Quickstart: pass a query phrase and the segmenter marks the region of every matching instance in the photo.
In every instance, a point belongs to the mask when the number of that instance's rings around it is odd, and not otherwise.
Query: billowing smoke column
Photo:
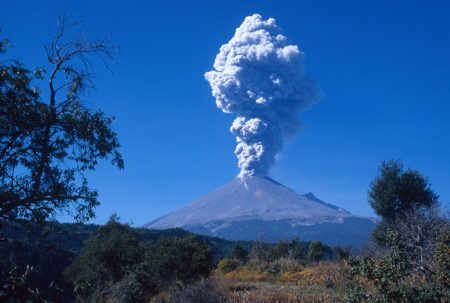
[[[245,179],[250,176],[265,176],[274,162],[278,154],[282,149],[285,141],[300,131],[301,127],[299,116],[300,111],[318,101],[320,97],[320,91],[316,83],[305,75],[303,64],[304,55],[296,45],[290,45],[273,18],[263,20],[260,15],[256,14],[246,18],[230,41],[222,46],[215,60],[214,69],[206,73],[205,77],[209,82],[218,107],[224,112],[237,115],[230,129],[237,139],[237,146],[235,152],[240,170],[239,178]]]

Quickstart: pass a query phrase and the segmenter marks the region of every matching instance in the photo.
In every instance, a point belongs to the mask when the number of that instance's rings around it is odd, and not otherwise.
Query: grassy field
[[[233,271],[223,274],[217,272],[214,276],[215,283],[226,293],[230,302],[242,303],[253,302],[281,302],[291,303],[298,302],[339,302],[344,300],[344,288],[346,269],[346,265],[335,263],[320,263],[307,266],[302,268],[289,264],[289,260],[283,260],[277,264],[274,264],[275,269],[263,271],[260,269],[249,266],[240,267]]]
[[[343,291],[337,288],[328,288],[318,285],[300,286],[295,283],[289,282],[251,282],[227,281],[222,284],[222,287],[225,287],[227,291],[228,302],[237,303],[252,303],[256,302],[267,303],[302,303],[325,302],[340,302],[344,300],[344,296]]]

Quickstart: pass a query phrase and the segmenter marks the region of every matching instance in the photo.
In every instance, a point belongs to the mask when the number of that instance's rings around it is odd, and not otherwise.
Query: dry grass
[[[344,302],[345,273],[346,266],[342,264],[332,263],[324,263],[312,265],[303,268],[297,264],[289,264],[289,261],[284,260],[280,260],[280,271],[276,274],[252,267],[244,266],[237,269],[224,275],[216,274],[214,278],[215,283],[228,298],[228,302],[233,303],[313,303]]]
[[[283,272],[281,276],[281,281],[288,282],[292,282],[300,286],[311,286],[315,285],[320,286],[331,288],[332,287],[341,287],[346,280],[345,273],[346,268],[345,265],[334,263],[324,263],[322,264],[318,264],[313,266],[309,266],[300,271],[292,272]]]
[[[244,266],[223,275],[224,279],[232,281],[253,282],[260,282],[273,280],[273,278],[269,274],[257,269],[252,269],[246,266]]]
[[[294,283],[282,282],[249,282],[245,283],[241,282],[219,281],[216,280],[227,297],[229,303],[294,303],[341,302],[343,299],[343,294],[335,289],[329,289],[318,286],[300,287]]]
[[[345,275],[346,265],[337,263],[322,263],[311,265],[305,267],[294,261],[286,259],[281,259],[261,267],[249,265],[240,267],[228,273],[217,271],[205,285],[210,285],[209,293],[204,291],[198,294],[205,300],[213,294],[213,289],[219,297],[223,296],[223,302],[232,303],[328,303],[345,302]],[[164,293],[150,302],[158,303],[170,302],[172,293]],[[184,299],[185,303],[198,303],[198,301]],[[195,287],[190,290],[194,298],[196,294]],[[278,272],[274,273],[273,268],[277,268]]]

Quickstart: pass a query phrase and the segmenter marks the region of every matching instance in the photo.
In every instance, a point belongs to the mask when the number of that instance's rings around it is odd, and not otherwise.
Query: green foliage
[[[290,245],[290,243],[285,241],[280,241],[270,247],[268,251],[269,256],[269,260],[273,261],[274,260],[284,257],[289,255]]]
[[[348,302],[386,303],[403,302],[420,302],[429,303],[450,301],[449,281],[448,277],[450,273],[450,243],[448,218],[440,214],[437,207],[438,197],[431,189],[427,179],[418,172],[410,169],[405,171],[399,161],[382,162],[380,174],[372,183],[369,195],[369,202],[377,214],[381,216],[382,220],[373,235],[380,251],[377,256],[367,256],[350,259],[350,276],[354,281],[356,286],[348,293]]]
[[[220,260],[217,267],[220,272],[222,273],[226,273],[231,272],[238,268],[241,264],[237,259],[223,258],[225,259]]]
[[[270,262],[270,258],[269,253],[270,245],[262,240],[257,240],[251,248],[249,261],[252,263],[262,265],[266,263]]]
[[[73,283],[79,301],[103,301],[114,298],[118,302],[144,302],[160,291],[167,288],[174,283],[187,284],[208,276],[212,268],[212,253],[208,246],[192,235],[181,237],[164,237],[151,244],[143,239],[143,231],[119,223],[113,218],[104,226],[100,227],[96,236],[86,241],[85,249],[81,253],[65,271],[67,279]]]
[[[376,213],[383,219],[389,221],[402,216],[406,212],[424,207],[428,208],[437,205],[438,197],[432,190],[428,181],[420,172],[410,169],[405,171],[401,162],[392,160],[381,163],[379,174],[372,182],[369,193],[369,203]]]
[[[199,240],[197,236],[193,235],[189,235],[181,238],[162,238],[148,255],[148,262],[157,264],[159,271],[159,275],[167,285],[177,281],[186,284],[208,276],[213,268],[213,262],[212,253],[209,247]]]
[[[296,260],[303,260],[305,257],[305,246],[297,237],[290,242],[289,253],[288,257],[290,257]]]
[[[151,271],[145,271],[144,261],[147,249],[141,239],[139,233],[128,226],[119,223],[113,219],[104,226],[99,229],[97,236],[86,241],[86,245],[83,251],[66,270],[65,274],[67,278],[74,286],[77,297],[82,301],[94,301],[105,300],[110,297],[114,297],[119,293],[123,296],[130,299],[125,300],[119,302],[133,302],[132,300],[143,300],[147,299],[156,292],[156,286]],[[124,286],[127,290],[125,293]]]
[[[336,260],[340,262],[347,262],[351,255],[351,248],[349,247],[335,246],[334,248],[333,246],[333,251],[336,257]]]
[[[238,260],[242,262],[246,262],[248,258],[248,253],[241,244],[237,243],[233,248],[230,254],[231,258],[234,259]]]
[[[418,276],[415,275],[413,265],[408,260],[405,254],[405,248],[400,245],[399,236],[397,233],[390,231],[386,233],[387,249],[382,258],[370,256],[358,257],[354,257],[350,259],[349,263],[351,267],[350,274],[353,279],[360,283],[362,278],[366,281],[365,285],[368,290],[367,281],[376,291],[364,291],[362,286],[358,286],[354,287],[348,296],[348,302],[365,302],[369,303],[376,302],[382,303],[415,302],[431,303],[436,302],[447,302],[450,298],[449,288],[438,281],[430,281],[426,283],[424,279],[420,280],[423,282],[417,282]],[[412,283],[410,281],[417,281]]]
[[[271,261],[277,260],[281,258],[290,258],[299,261],[308,261],[304,259],[306,259],[308,246],[308,242],[302,242],[297,238],[292,239],[294,240],[288,241],[280,241],[270,247],[268,251],[269,257]],[[329,248],[322,245],[323,250],[321,258],[325,256],[325,250],[327,249],[329,254],[333,253]]]
[[[437,268],[437,279],[440,284],[448,290],[450,291],[450,231],[447,230],[441,237],[437,246],[435,255]]]
[[[5,292],[10,295],[13,294],[19,297],[26,294],[31,295],[39,294],[39,298],[44,298],[51,301],[70,301],[74,298],[71,293],[71,287],[63,279],[62,271],[73,259],[72,253],[53,244],[43,233],[43,229],[39,228],[35,230],[27,230],[22,226],[16,229],[4,224],[0,234],[0,281],[7,281]],[[28,291],[21,294],[15,291],[12,294],[9,290],[15,289],[32,290],[32,294]],[[1,298],[0,302],[4,302]],[[10,281],[17,281],[13,283]]]
[[[64,26],[62,22],[57,34],[47,49],[47,56],[52,68],[48,72],[40,67],[33,72],[18,61],[10,61],[0,62],[0,219],[15,220],[29,220],[42,222],[60,212],[64,212],[81,221],[94,217],[94,208],[99,204],[97,192],[89,187],[85,172],[95,169],[100,160],[109,158],[119,168],[123,168],[123,159],[118,151],[119,143],[116,134],[111,127],[113,119],[107,116],[101,111],[94,111],[84,104],[81,98],[92,81],[91,74],[87,67],[93,66],[89,60],[90,55],[109,56],[109,50],[105,44],[89,41],[81,35],[72,40],[64,37]],[[42,82],[45,77],[49,85],[42,88],[34,85]],[[0,53],[4,51],[8,43],[3,40],[0,44]],[[47,93],[40,93],[45,89]]]
[[[303,262],[306,261],[308,242],[302,242],[297,238],[290,241],[280,241],[274,244],[266,243],[262,241],[258,241],[252,246],[250,256],[250,262],[255,263],[262,265],[283,258],[288,258]],[[325,252],[332,254],[332,252],[329,247],[323,246],[322,257],[325,256]]]
[[[312,261],[317,262],[321,260],[324,256],[325,248],[322,242],[320,241],[312,241],[309,246],[308,253],[308,258]]]
[[[114,249],[127,250],[126,245],[114,242],[114,238],[124,238],[132,250],[136,248],[144,251],[144,255],[135,266],[123,265],[119,267],[132,269],[116,282],[105,282],[105,294],[101,298],[120,298],[121,302],[135,302],[130,298],[142,298],[149,295],[149,288],[158,291],[167,289],[177,278],[179,282],[184,283],[178,275],[163,276],[165,271],[160,268],[164,265],[159,257],[159,244],[163,242],[163,238],[184,238],[192,234],[181,229],[157,230],[151,230],[140,228],[133,228],[118,223],[116,218],[106,226],[79,224],[62,224],[55,222],[48,222],[44,224],[17,224],[13,222],[3,222],[0,231],[0,281],[6,281],[12,268],[16,268],[16,276],[26,271],[27,265],[33,266],[33,270],[27,277],[26,288],[37,290],[43,298],[56,302],[74,302],[74,287],[63,279],[62,271],[73,262],[73,258],[78,255],[74,263],[81,271],[76,273],[80,279],[76,289],[80,299],[94,298],[95,285],[90,285],[86,282],[91,274],[94,280],[100,274],[109,275],[108,271],[101,269],[97,273],[95,262],[99,262],[97,254],[92,254],[92,267],[86,251],[87,244],[95,248],[102,248],[100,255],[104,258],[107,250],[114,256]],[[205,236],[197,236],[197,240],[214,249],[208,251],[202,250],[205,254],[214,253],[214,259],[220,259],[227,255],[237,243],[231,241]],[[109,246],[107,243],[93,245],[88,243],[98,241],[105,242],[112,241]],[[121,261],[127,263],[132,263],[129,253],[125,252],[127,262]],[[204,276],[205,271],[197,263],[196,268],[202,272],[200,276]],[[238,242],[247,249],[251,242]],[[189,261],[183,266],[188,266],[193,262]],[[138,238],[139,246],[135,245]],[[184,270],[181,266],[177,270]],[[199,244],[196,239],[194,243]]]
[[[46,294],[42,294],[38,288],[34,288],[35,285],[30,280],[30,276],[33,274],[34,270],[32,267],[27,266],[24,272],[20,274],[16,267],[9,271],[5,277],[1,280],[0,289],[0,302],[6,302],[10,303],[21,302],[44,303],[48,301],[44,298]]]

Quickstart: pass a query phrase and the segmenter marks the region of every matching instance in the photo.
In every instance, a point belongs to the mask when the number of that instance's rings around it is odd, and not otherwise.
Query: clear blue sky
[[[118,118],[114,126],[119,135],[126,164],[125,170],[120,171],[104,163],[92,174],[91,185],[99,190],[102,203],[93,222],[104,223],[111,213],[117,212],[124,220],[140,225],[186,204],[232,179],[238,172],[234,152],[235,141],[228,129],[233,118],[217,109],[208,84],[203,77],[204,72],[210,70],[219,47],[231,38],[235,29],[248,14],[259,13],[265,18],[274,17],[288,38],[306,53],[306,70],[320,83],[324,96],[320,103],[302,116],[306,129],[289,144],[272,171],[272,177],[301,193],[311,191],[323,200],[343,207],[357,214],[372,215],[367,200],[367,190],[381,160],[396,158],[426,174],[443,202],[450,200],[450,1],[159,1],[3,1],[0,13],[1,36],[8,37],[15,46],[10,52],[31,67],[45,64],[45,55],[42,45],[48,41],[57,15],[64,10],[81,19],[89,32],[100,37],[108,37],[121,48],[122,55],[112,74],[101,68],[97,69],[96,90],[87,98],[90,105]]]

